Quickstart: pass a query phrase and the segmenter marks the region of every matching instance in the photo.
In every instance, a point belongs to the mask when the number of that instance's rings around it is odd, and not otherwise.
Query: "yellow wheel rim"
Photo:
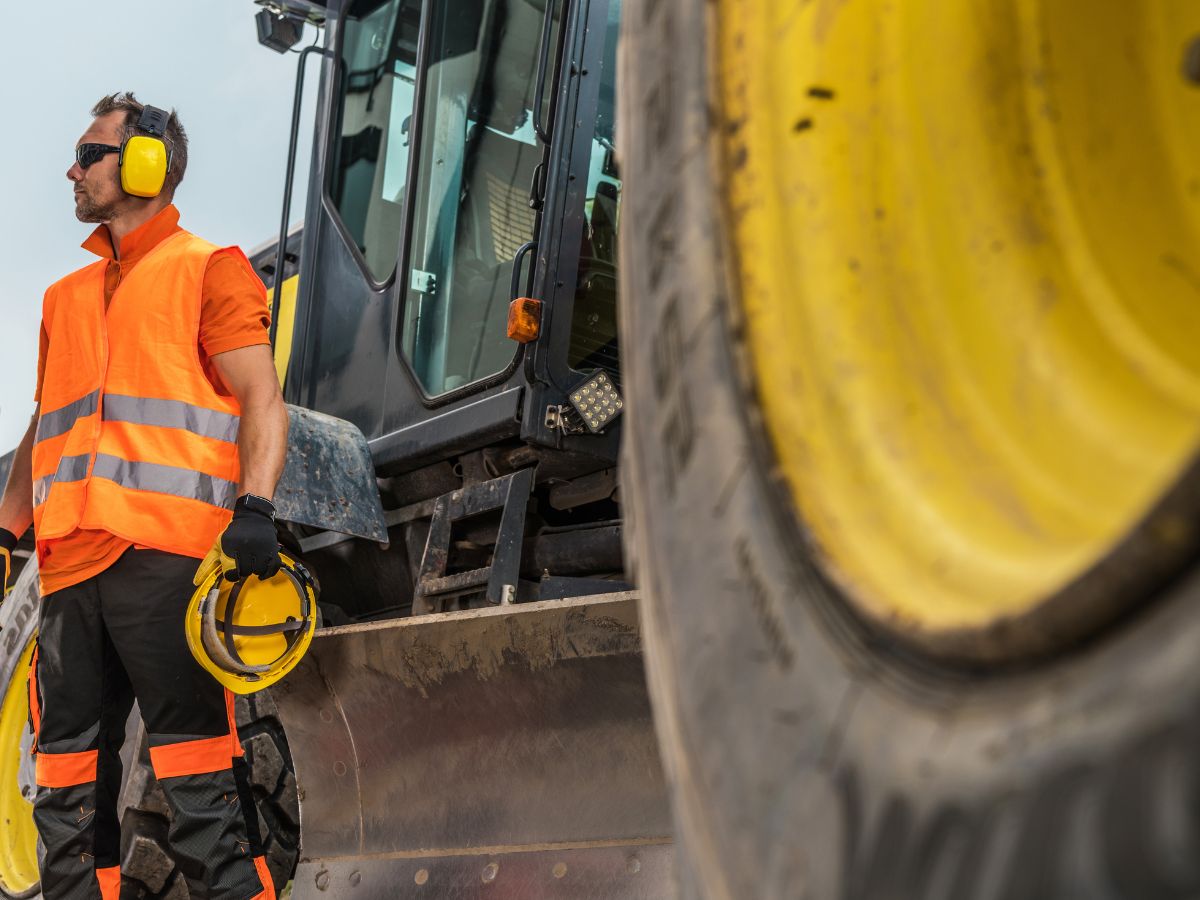
[[[1184,75],[1183,59],[1200,32],[1200,3],[1122,0],[945,0],[773,2],[718,0],[714,32],[725,173],[722,178],[748,351],[767,434],[804,526],[846,597],[865,615],[909,636],[974,634],[1028,616],[1103,560],[1144,518],[1196,456],[1200,424],[1200,87]]]
[[[37,834],[33,820],[32,783],[21,784],[29,772],[31,739],[28,727],[29,710],[27,685],[34,645],[32,640],[23,653],[7,686],[0,709],[0,823],[0,886],[7,894],[19,896],[33,889],[39,882],[37,851]]]

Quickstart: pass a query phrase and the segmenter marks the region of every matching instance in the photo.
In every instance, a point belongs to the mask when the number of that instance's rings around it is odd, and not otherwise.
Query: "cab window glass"
[[[529,205],[530,185],[543,151],[534,132],[532,112],[545,0],[510,0],[494,3],[468,0],[436,5],[430,35],[412,237],[405,275],[406,302],[400,344],[426,394],[438,395],[504,370],[511,362],[518,346],[505,335],[513,258],[521,245],[533,239],[534,212]]]
[[[619,385],[617,310],[617,237],[620,220],[621,181],[615,163],[616,85],[616,52],[621,5],[620,0],[610,0],[598,106],[591,147],[584,212],[585,221],[568,354],[568,365],[580,371],[605,370]]]
[[[385,281],[395,268],[401,242],[403,204],[406,187],[420,17],[420,0],[355,0],[345,15],[339,86],[340,99],[331,173],[330,195],[347,232],[360,251],[374,280]]]

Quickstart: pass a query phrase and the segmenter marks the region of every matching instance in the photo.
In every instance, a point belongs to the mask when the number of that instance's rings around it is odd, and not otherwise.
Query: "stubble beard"
[[[116,213],[116,202],[112,201],[108,203],[96,203],[87,193],[76,194],[75,215],[81,223],[98,224],[110,221]]]

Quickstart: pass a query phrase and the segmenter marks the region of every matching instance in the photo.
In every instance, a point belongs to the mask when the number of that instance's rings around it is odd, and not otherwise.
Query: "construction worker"
[[[7,581],[10,552],[32,521],[43,597],[30,699],[37,751],[35,819],[45,850],[40,883],[45,900],[118,897],[120,884],[117,804],[125,723],[135,697],[148,733],[151,762],[172,809],[171,848],[195,895],[234,900],[274,898],[234,723],[233,696],[197,664],[187,649],[183,621],[199,559],[217,548],[228,577],[270,576],[280,567],[271,499],[284,462],[288,425],[268,341],[267,293],[240,249],[216,247],[180,228],[172,199],[187,166],[187,137],[175,113],[146,106],[128,92],[99,100],[68,172],[78,220],[98,225],[82,246],[100,259],[53,284],[44,297],[36,414],[17,452],[0,509],[0,561]]]

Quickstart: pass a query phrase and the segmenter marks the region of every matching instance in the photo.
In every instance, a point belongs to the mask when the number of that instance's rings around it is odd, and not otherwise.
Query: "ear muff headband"
[[[126,138],[122,144],[118,162],[120,167],[122,188],[126,193],[141,197],[155,197],[161,192],[171,163],[171,153],[164,137],[170,114],[165,110],[147,105],[142,112],[135,127],[139,133]]]

